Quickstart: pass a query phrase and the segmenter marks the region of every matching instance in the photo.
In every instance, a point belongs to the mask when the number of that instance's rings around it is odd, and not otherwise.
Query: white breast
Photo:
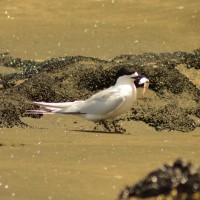
[[[137,96],[136,92],[136,88],[134,84],[130,85],[119,85],[117,88],[119,93],[123,95],[123,99],[124,99],[122,103],[117,108],[110,112],[106,114],[102,115],[86,114],[85,117],[88,120],[96,121],[97,120],[112,120],[121,115],[125,113],[131,109],[135,100],[136,100],[136,96]]]

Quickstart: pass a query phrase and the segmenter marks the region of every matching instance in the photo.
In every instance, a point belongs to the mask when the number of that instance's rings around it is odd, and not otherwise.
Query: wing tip
[[[25,114],[49,114],[51,113],[43,110],[27,110],[26,109]]]

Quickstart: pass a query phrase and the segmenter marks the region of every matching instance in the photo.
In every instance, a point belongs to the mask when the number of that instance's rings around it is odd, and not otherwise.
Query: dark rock
[[[154,54],[152,53],[147,53],[140,55],[124,55],[116,57],[111,61],[107,61],[95,58],[80,56],[70,56],[57,58],[53,58],[49,60],[39,62],[28,60],[23,60],[19,58],[14,58],[8,54],[0,54],[0,64],[9,67],[20,68],[20,72],[6,75],[0,74],[0,94],[1,98],[0,111],[0,127],[12,127],[15,125],[20,126],[23,124],[19,118],[26,116],[24,113],[26,109],[33,109],[36,107],[26,102],[35,101],[59,102],[79,100],[87,98],[98,91],[108,87],[114,84],[116,71],[123,66],[130,67],[134,67],[137,72],[149,78],[150,82],[150,89],[156,93],[156,98],[148,97],[143,101],[137,101],[128,120],[140,120],[156,128],[156,130],[176,130],[185,132],[194,130],[199,124],[190,116],[195,116],[199,119],[200,90],[185,76],[179,72],[176,66],[182,64],[188,68],[192,68],[199,69],[200,50],[198,49],[191,53],[181,52]]]
[[[164,195],[166,197],[171,195],[173,200],[195,200],[200,198],[200,169],[195,166],[190,162],[184,161],[178,158],[174,163],[170,164],[164,164],[162,168],[156,170],[150,173],[142,180],[132,186],[127,186],[120,192],[119,196],[119,200],[128,199],[132,197],[141,198],[145,198],[156,197],[160,195]]]

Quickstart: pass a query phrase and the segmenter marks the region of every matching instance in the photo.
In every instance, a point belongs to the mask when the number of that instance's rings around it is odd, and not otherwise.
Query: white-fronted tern
[[[88,120],[96,122],[102,122],[105,128],[110,131],[110,128],[106,122],[108,120],[112,121],[113,127],[114,125],[115,132],[122,132],[116,127],[115,119],[119,116],[125,113],[131,109],[137,97],[137,90],[136,88],[143,85],[144,87],[142,97],[143,98],[147,91],[149,86],[149,81],[146,77],[140,76],[133,69],[125,67],[121,67],[116,74],[116,81],[115,85],[110,87],[95,94],[87,100],[76,101],[72,102],[53,103],[41,102],[31,102],[41,107],[41,110],[27,110],[26,114],[67,114],[78,115]]]

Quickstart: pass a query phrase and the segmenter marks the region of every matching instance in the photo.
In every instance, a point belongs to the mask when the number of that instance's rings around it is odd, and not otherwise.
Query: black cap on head
[[[134,69],[127,67],[122,67],[117,71],[116,76],[116,80],[121,76],[126,75],[130,75],[135,73],[136,71]]]

